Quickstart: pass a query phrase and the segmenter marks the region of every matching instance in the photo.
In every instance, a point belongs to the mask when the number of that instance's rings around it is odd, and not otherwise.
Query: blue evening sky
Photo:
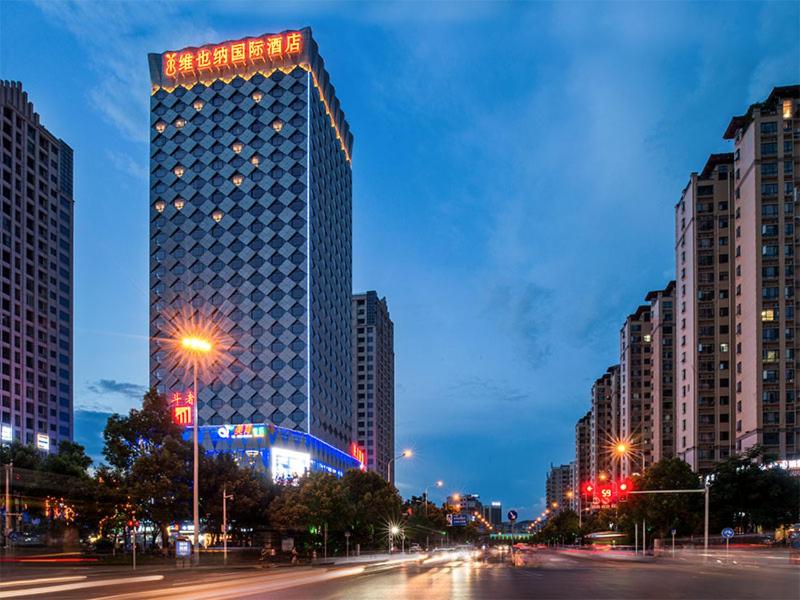
[[[374,289],[387,297],[395,325],[397,446],[414,448],[415,458],[398,465],[398,488],[407,496],[442,478],[445,492],[466,491],[520,510],[522,519],[541,510],[547,468],[574,457],[574,423],[588,408],[591,382],[618,359],[618,329],[647,293],[673,278],[673,207],[691,172],[702,168],[708,154],[731,148],[721,137],[730,117],[767,96],[773,86],[800,82],[800,3],[487,3],[57,2],[0,2],[0,78],[21,80],[47,127],[75,149],[75,382],[76,438],[98,457],[105,414],[137,406],[148,379],[148,53],[311,25],[354,134],[354,290]]]

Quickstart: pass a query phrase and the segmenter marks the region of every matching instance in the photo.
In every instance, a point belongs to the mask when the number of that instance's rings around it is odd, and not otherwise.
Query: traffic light
[[[629,492],[633,490],[633,486],[630,479],[625,479],[618,484],[619,499],[621,501],[627,501]]]
[[[594,491],[594,486],[592,482],[585,482],[582,486],[582,494],[588,498],[592,498]]]

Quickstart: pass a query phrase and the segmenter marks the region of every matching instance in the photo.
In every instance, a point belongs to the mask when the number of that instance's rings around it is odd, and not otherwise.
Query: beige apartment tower
[[[590,463],[589,480],[598,481],[599,475],[604,474],[612,478],[618,474],[618,463],[615,459],[612,451],[613,443],[619,436],[620,400],[620,368],[618,364],[608,368],[606,372],[593,383],[592,390],[592,404],[590,424]]]
[[[732,450],[732,396],[736,379],[732,369],[733,293],[733,192],[732,175],[733,153],[711,154],[701,173],[693,173],[676,207],[676,245],[677,349],[678,404],[676,441],[677,455],[698,472],[708,472],[714,463],[729,456]]]
[[[675,366],[675,313],[674,309],[675,295],[675,281],[670,281],[663,290],[652,291],[645,297],[651,304],[652,344],[652,386],[653,420],[652,430],[653,462],[675,457],[675,403],[674,388]]]
[[[800,86],[775,87],[765,101],[751,105],[744,115],[733,117],[723,137],[734,141],[734,214],[733,235],[735,274],[735,296],[733,301],[736,384],[735,391],[735,451],[742,452],[757,444],[764,448],[764,461],[797,458],[799,440],[796,367],[798,342],[797,322],[795,318],[797,277],[795,258],[798,250],[797,221],[798,152],[800,148]]]
[[[571,504],[573,509],[579,510],[580,495],[577,491],[583,483],[589,481],[591,477],[591,432],[592,412],[589,411],[577,421],[575,429],[576,457],[574,462],[573,477],[573,495]]]
[[[651,370],[652,329],[650,305],[642,305],[632,314],[628,316],[620,332],[620,436],[631,444],[632,451],[620,461],[621,476],[628,476],[634,473],[642,473],[644,469],[652,463],[653,450],[652,445],[652,430],[653,420]]]

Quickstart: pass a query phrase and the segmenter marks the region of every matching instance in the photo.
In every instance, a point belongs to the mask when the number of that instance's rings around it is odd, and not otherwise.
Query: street
[[[776,553],[771,561],[749,564],[721,564],[715,560],[666,560],[639,562],[590,559],[546,551],[542,553],[538,566],[530,568],[515,568],[506,563],[463,560],[423,560],[418,563],[352,565],[261,569],[246,567],[237,569],[203,568],[196,570],[183,569],[143,568],[135,572],[99,567],[35,567],[9,570],[4,564],[0,586],[0,598],[83,598],[127,600],[154,598],[189,599],[277,598],[318,599],[477,598],[505,599],[524,598],[755,598],[796,599],[800,588],[800,569],[788,563],[788,554]]]

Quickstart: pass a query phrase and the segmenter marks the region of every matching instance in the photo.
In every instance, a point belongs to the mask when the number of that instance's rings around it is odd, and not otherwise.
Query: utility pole
[[[222,529],[223,541],[223,557],[224,565],[227,565],[227,500],[235,498],[232,494],[227,496],[226,489],[226,485],[223,488],[223,525]]]
[[[13,466],[13,462],[9,462],[9,464],[5,465],[5,520],[4,529],[6,548],[8,551],[11,547],[10,541],[11,525],[11,505],[10,498],[11,500],[10,491],[11,473]]]

